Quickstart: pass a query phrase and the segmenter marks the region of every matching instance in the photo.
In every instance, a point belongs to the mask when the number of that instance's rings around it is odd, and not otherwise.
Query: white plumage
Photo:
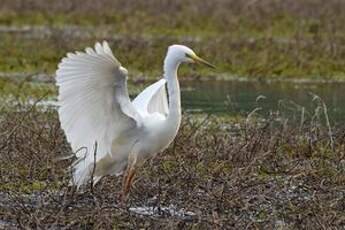
[[[165,116],[168,114],[168,104],[165,86],[166,85],[166,81],[165,79],[161,79],[148,87],[134,99],[133,104],[142,116],[147,116],[155,112],[157,112]]]
[[[205,61],[196,56],[192,50],[184,46],[176,45],[170,47],[164,63],[164,78],[148,87],[131,102],[127,89],[127,71],[114,56],[106,41],[101,44],[96,42],[95,48],[86,48],[84,52],[68,53],[67,57],[63,58],[56,73],[56,81],[59,88],[59,94],[58,99],[60,108],[58,112],[62,128],[65,132],[67,139],[78,159],[73,165],[73,181],[79,187],[90,179],[95,163],[94,182],[98,181],[103,176],[121,173],[128,164],[128,171],[132,172],[139,163],[168,146],[176,135],[181,119],[180,92],[177,77],[177,68],[181,62]],[[94,161],[94,154],[97,141],[96,163]],[[167,84],[169,92],[169,106],[166,91]],[[126,183],[131,183],[132,176],[128,176]]]

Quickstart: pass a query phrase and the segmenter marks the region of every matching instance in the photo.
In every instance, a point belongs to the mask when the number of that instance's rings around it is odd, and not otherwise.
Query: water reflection
[[[262,107],[261,114],[266,115],[271,111],[275,111],[279,108],[282,110],[291,111],[300,106],[305,107],[306,111],[313,113],[317,103],[313,100],[313,94],[318,95],[326,103],[331,120],[337,121],[341,121],[345,120],[345,108],[344,104],[345,92],[345,83],[304,83],[282,82],[264,83],[266,82],[249,82],[227,81],[207,81],[205,82],[182,82],[182,105],[187,110],[195,112],[203,111],[204,112],[224,115],[227,114],[238,114],[245,115],[257,107]]]

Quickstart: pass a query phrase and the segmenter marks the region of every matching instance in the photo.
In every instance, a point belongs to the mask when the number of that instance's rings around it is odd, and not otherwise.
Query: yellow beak
[[[192,59],[195,63],[203,64],[211,68],[216,68],[215,66],[205,60],[201,58],[196,55],[189,55],[187,54],[188,57]]]

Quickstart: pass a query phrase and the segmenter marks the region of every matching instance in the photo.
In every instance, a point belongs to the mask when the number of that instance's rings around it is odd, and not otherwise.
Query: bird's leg
[[[129,163],[127,167],[126,172],[123,178],[122,190],[121,199],[122,204],[124,204],[126,201],[128,197],[128,194],[132,185],[136,170],[135,164],[136,160],[130,159],[129,158]],[[131,156],[130,157],[131,159]]]
[[[123,198],[127,199],[128,194],[130,190],[134,177],[135,173],[135,169],[134,168],[130,168],[126,177],[124,181],[123,188]]]

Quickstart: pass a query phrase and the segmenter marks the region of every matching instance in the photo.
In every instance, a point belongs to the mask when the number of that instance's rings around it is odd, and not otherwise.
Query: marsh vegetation
[[[200,76],[216,75],[225,78],[233,76],[265,78],[317,78],[340,79],[344,77],[345,44],[344,34],[345,17],[341,10],[345,8],[344,1],[333,0],[325,2],[321,0],[289,1],[276,1],[272,0],[254,1],[219,0],[210,2],[193,0],[183,1],[163,1],[151,0],[140,3],[136,1],[120,1],[103,0],[95,2],[91,0],[83,1],[44,1],[4,0],[0,7],[0,39],[0,55],[5,58],[0,61],[0,71],[21,71],[33,73],[44,72],[52,74],[56,68],[56,64],[67,52],[93,45],[94,41],[104,39],[109,41],[122,62],[127,64],[133,77],[156,78],[161,72],[161,64],[167,46],[173,43],[182,43],[194,48],[202,56],[211,58],[218,67],[218,74],[205,70]],[[188,72],[188,77],[200,74]]]
[[[178,136],[171,147],[146,163],[135,183],[131,193],[128,205],[131,209],[121,208],[118,203],[119,188],[121,184],[121,177],[106,177],[92,189],[88,186],[84,188],[84,192],[76,192],[68,186],[70,177],[67,169],[71,161],[59,159],[71,151],[60,128],[56,113],[53,109],[42,113],[36,106],[17,105],[10,111],[2,113],[0,136],[1,201],[0,210],[2,218],[10,226],[37,228],[97,229],[106,228],[156,228],[160,226],[171,229],[182,228],[263,228],[304,228],[325,229],[344,226],[345,222],[344,216],[345,148],[344,128],[328,127],[322,124],[323,112],[297,126],[275,116],[267,120],[253,115],[245,119],[232,120],[227,122],[215,117],[202,116],[198,118],[185,114],[183,124]],[[136,207],[142,209],[149,207],[156,211],[140,213],[132,209]],[[176,211],[168,211],[167,207]]]
[[[2,0],[0,10],[0,229],[142,229],[263,229],[340,229],[345,227],[345,129],[343,124],[341,104],[336,98],[342,95],[342,84],[328,90],[319,83],[326,81],[344,81],[345,47],[345,2],[336,0],[325,1],[319,0],[267,0],[255,1],[218,0],[214,1],[198,0],[159,1],[109,0],[63,0],[57,1],[35,0]],[[135,95],[150,81],[158,78],[162,71],[162,62],[167,46],[173,43],[182,43],[192,47],[202,56],[211,60],[218,67],[216,72],[198,68],[182,67],[180,79],[191,80],[182,84],[184,103],[183,123],[177,138],[171,146],[155,158],[146,162],[132,189],[127,208],[120,207],[118,201],[122,177],[105,177],[95,187],[87,186],[79,193],[69,186],[70,176],[69,167],[73,159],[60,160],[72,152],[60,127],[55,107],[48,107],[46,102],[56,97],[57,91],[53,84],[57,63],[68,52],[82,49],[104,39],[109,41],[116,55],[129,70],[131,95]],[[211,91],[210,80],[223,80],[249,79],[255,81],[247,84],[218,82],[218,87]],[[266,81],[295,80],[291,83],[266,84],[260,92],[259,81]],[[302,80],[319,81],[318,85],[309,88],[302,85],[291,86]],[[241,100],[230,96],[241,90],[253,93]],[[223,109],[221,114],[205,110],[215,104]],[[286,99],[285,104],[274,101],[266,103],[273,98]],[[307,98],[301,107],[298,100],[302,94]],[[196,96],[206,101],[196,102]],[[319,97],[308,92],[321,93]],[[269,91],[272,86],[277,91]],[[240,107],[241,102],[248,107]],[[236,107],[240,112],[234,114]]]

